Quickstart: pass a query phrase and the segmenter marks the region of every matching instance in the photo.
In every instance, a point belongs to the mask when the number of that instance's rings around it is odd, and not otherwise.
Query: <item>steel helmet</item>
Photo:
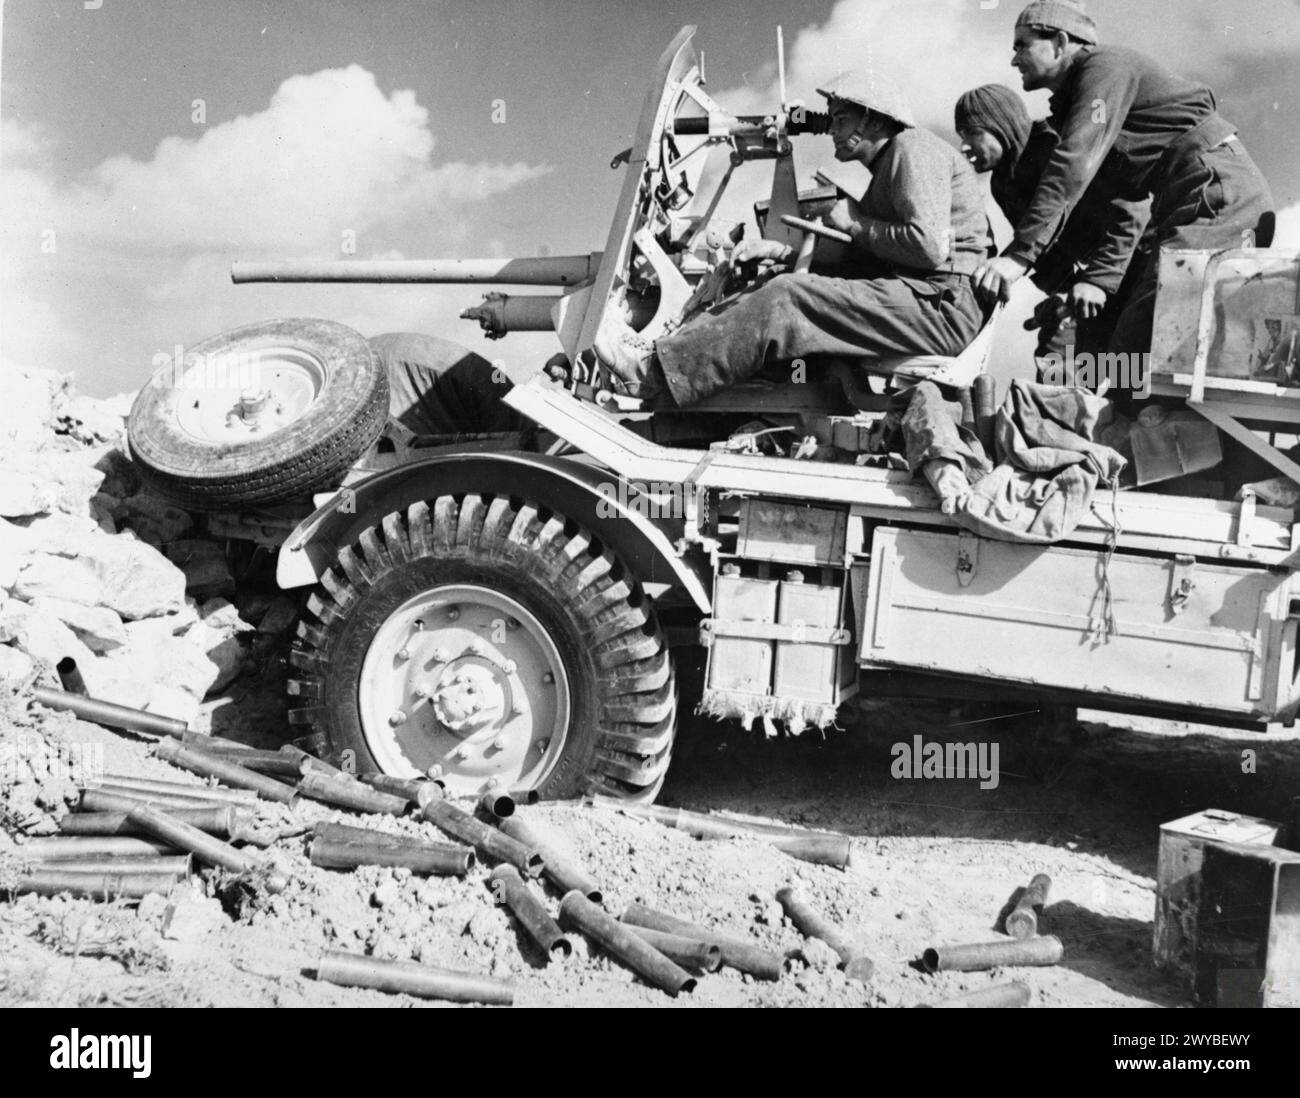
[[[916,123],[910,105],[902,91],[892,80],[873,70],[865,69],[840,75],[816,91],[830,100],[837,99],[852,103],[886,116],[906,127],[915,127]]]

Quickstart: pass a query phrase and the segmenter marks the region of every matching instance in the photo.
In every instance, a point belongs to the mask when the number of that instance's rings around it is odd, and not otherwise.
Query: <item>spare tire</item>
[[[189,349],[183,363],[171,363],[159,369],[134,402],[128,422],[129,451],[145,483],[188,510],[211,510],[272,504],[307,496],[320,489],[336,487],[345,472],[379,435],[389,416],[389,392],[386,374],[363,336],[348,327],[327,320],[294,318],[265,321],[224,332]]]

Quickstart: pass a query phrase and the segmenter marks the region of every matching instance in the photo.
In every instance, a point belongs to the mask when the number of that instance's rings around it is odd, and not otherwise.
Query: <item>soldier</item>
[[[1036,354],[1040,380],[1061,384],[1070,380],[1059,367],[1075,356],[1105,352],[1126,295],[1120,293],[1131,255],[1147,222],[1148,203],[1129,202],[1108,192],[1100,178],[1090,186],[1061,233],[1035,264],[1031,280],[1049,297],[1034,314],[1041,333]],[[991,172],[990,191],[996,203],[1013,228],[1027,211],[1039,180],[1058,143],[1058,136],[1046,121],[1031,121],[1020,94],[1002,85],[992,84],[973,89],[959,98],[954,111],[955,126],[964,153],[977,173]],[[1117,228],[1107,231],[1113,217]]]
[[[917,128],[902,93],[879,76],[863,73],[842,77],[818,91],[828,98],[836,159],[862,162],[873,176],[861,203],[843,204],[827,217],[829,225],[851,234],[861,277],[835,278],[812,274],[781,274],[713,314],[706,313],[653,343],[642,337],[608,309],[593,348],[623,393],[653,400],[665,397],[685,406],[758,372],[764,365],[810,355],[875,356],[956,355],[972,341],[986,316],[973,291],[971,274],[991,253],[991,232],[973,172],[962,156],[935,135]],[[770,241],[743,242],[733,261],[767,259],[789,263],[793,249]]]
[[[1152,197],[1151,232],[1156,246],[1142,259],[1131,296],[1118,319],[1110,348],[1132,356],[1149,351],[1160,247],[1189,248],[1270,245],[1276,221],[1267,184],[1237,138],[1235,128],[1217,113],[1214,95],[1207,86],[1173,75],[1153,60],[1125,47],[1099,46],[1095,23],[1075,0],[1034,0],[1020,14],[1015,29],[1013,66],[1020,71],[1025,90],[1051,89],[1051,120],[1060,137],[1008,249],[977,272],[976,283],[981,292],[1006,298],[1010,286],[1037,264],[1096,175],[1101,174],[1128,200]]]

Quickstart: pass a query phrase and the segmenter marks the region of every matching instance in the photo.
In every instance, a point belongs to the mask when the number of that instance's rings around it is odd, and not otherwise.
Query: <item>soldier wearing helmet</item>
[[[992,234],[972,169],[954,149],[931,132],[917,128],[903,93],[879,74],[864,72],[842,77],[818,90],[830,101],[830,131],[838,160],[859,160],[873,175],[860,203],[845,203],[828,216],[828,223],[852,236],[851,277],[781,274],[721,310],[694,318],[675,333],[650,343],[608,309],[593,347],[625,393],[687,406],[772,364],[815,355],[880,358],[958,354],[975,338],[986,316],[973,291],[971,275],[991,253]],[[741,244],[736,258],[790,261],[793,250],[769,240]]]
[[[1022,11],[1015,28],[1013,66],[1020,71],[1025,90],[1051,90],[1051,121],[1060,137],[1004,255],[984,266],[975,278],[984,293],[1006,296],[1010,286],[1038,263],[1095,177],[1101,176],[1131,201],[1152,198],[1150,230],[1156,246],[1139,258],[1133,292],[1120,315],[1111,342],[1111,351],[1138,354],[1149,350],[1160,248],[1217,248],[1271,244],[1276,221],[1267,184],[1236,136],[1236,129],[1217,113],[1214,93],[1205,85],[1174,75],[1152,59],[1127,48],[1099,45],[1096,25],[1077,0],[1035,0]]]

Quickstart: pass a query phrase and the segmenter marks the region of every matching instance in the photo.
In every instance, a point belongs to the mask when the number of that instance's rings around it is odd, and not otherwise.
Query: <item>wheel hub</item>
[[[268,435],[299,420],[319,398],[325,386],[326,368],[317,356],[301,348],[286,346],[269,346],[198,359],[188,366],[169,397],[180,428],[189,436],[210,443],[236,443]]]
[[[478,664],[468,664],[462,666],[449,676],[445,673],[431,696],[431,704],[438,721],[452,732],[479,729],[499,717],[504,704],[504,691],[488,668]]]
[[[543,625],[520,603],[504,594],[474,585],[444,585],[415,596],[396,609],[377,630],[363,661],[358,700],[366,744],[384,772],[405,777],[424,776],[436,767],[453,794],[474,794],[491,780],[512,788],[532,788],[541,783],[562,755],[570,714],[569,686],[559,652]]]

